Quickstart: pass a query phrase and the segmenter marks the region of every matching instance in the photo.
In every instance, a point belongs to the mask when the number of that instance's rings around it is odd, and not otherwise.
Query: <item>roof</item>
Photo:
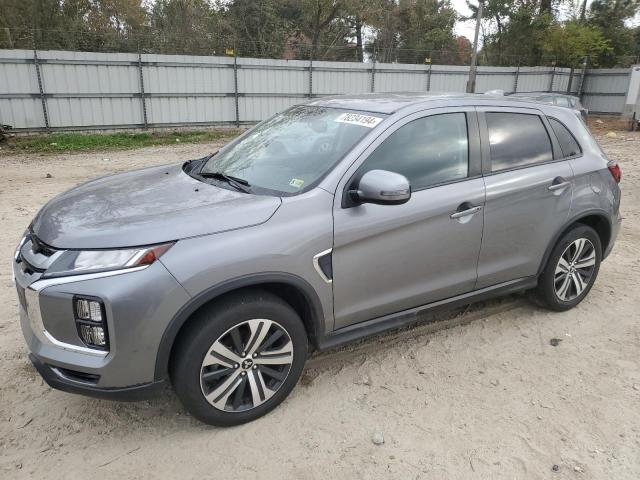
[[[321,106],[390,114],[411,106],[439,102],[440,104],[445,103],[470,105],[477,104],[513,105],[513,103],[525,103],[529,105],[532,103],[531,99],[508,96],[497,96],[481,94],[474,94],[446,92],[408,92],[406,93],[377,93],[323,97],[311,101],[306,104],[310,105]]]
[[[578,96],[553,92],[520,92],[516,93],[510,94],[510,96],[517,97],[528,97],[532,98],[546,96],[553,96],[571,98],[579,98]]]

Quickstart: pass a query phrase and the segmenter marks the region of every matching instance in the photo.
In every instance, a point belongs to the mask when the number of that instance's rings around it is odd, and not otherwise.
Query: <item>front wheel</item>
[[[574,307],[584,299],[592,287],[598,274],[601,260],[602,248],[599,236],[591,227],[584,225],[577,225],[564,234],[553,249],[546,266],[539,279],[538,286],[534,292],[535,299],[544,307],[558,311],[564,311]]]
[[[186,331],[180,336],[172,362],[172,381],[177,394],[185,407],[193,416],[206,423],[221,426],[230,426],[247,422],[266,414],[284,400],[298,381],[305,363],[307,352],[307,337],[302,321],[294,310],[280,298],[265,291],[247,291],[225,297],[213,306],[198,312]]]

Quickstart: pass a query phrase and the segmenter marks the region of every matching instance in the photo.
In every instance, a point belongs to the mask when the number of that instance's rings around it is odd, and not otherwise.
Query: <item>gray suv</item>
[[[608,160],[579,118],[569,109],[522,100],[474,95],[379,94],[318,99],[286,110],[254,127],[216,153],[187,163],[143,169],[90,181],[52,199],[34,218],[18,247],[13,265],[23,331],[33,364],[51,387],[71,392],[116,399],[142,399],[170,381],[187,410],[203,422],[218,425],[237,425],[265,414],[285,399],[297,382],[310,351],[331,348],[361,337],[414,322],[434,307],[459,305],[514,291],[530,291],[540,305],[559,312],[576,306],[592,288],[601,262],[611,250],[620,227],[620,166]]]

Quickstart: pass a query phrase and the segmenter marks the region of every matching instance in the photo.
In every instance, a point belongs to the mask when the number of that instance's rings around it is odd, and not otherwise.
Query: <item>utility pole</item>
[[[475,91],[478,47],[479,33],[482,18],[483,10],[484,0],[479,0],[477,12],[476,22],[472,55],[470,68],[469,73],[469,77],[466,89],[467,93],[474,93]]]

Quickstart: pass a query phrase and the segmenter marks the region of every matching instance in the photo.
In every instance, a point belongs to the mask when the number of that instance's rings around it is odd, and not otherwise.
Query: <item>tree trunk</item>
[[[356,16],[355,25],[356,40],[357,58],[357,62],[363,62],[363,45],[362,26],[362,22],[359,16]]]
[[[586,14],[587,0],[583,0],[580,13],[580,22],[583,23],[585,22],[586,18]]]
[[[541,0],[540,5],[540,14],[547,13],[551,13],[552,0]]]

